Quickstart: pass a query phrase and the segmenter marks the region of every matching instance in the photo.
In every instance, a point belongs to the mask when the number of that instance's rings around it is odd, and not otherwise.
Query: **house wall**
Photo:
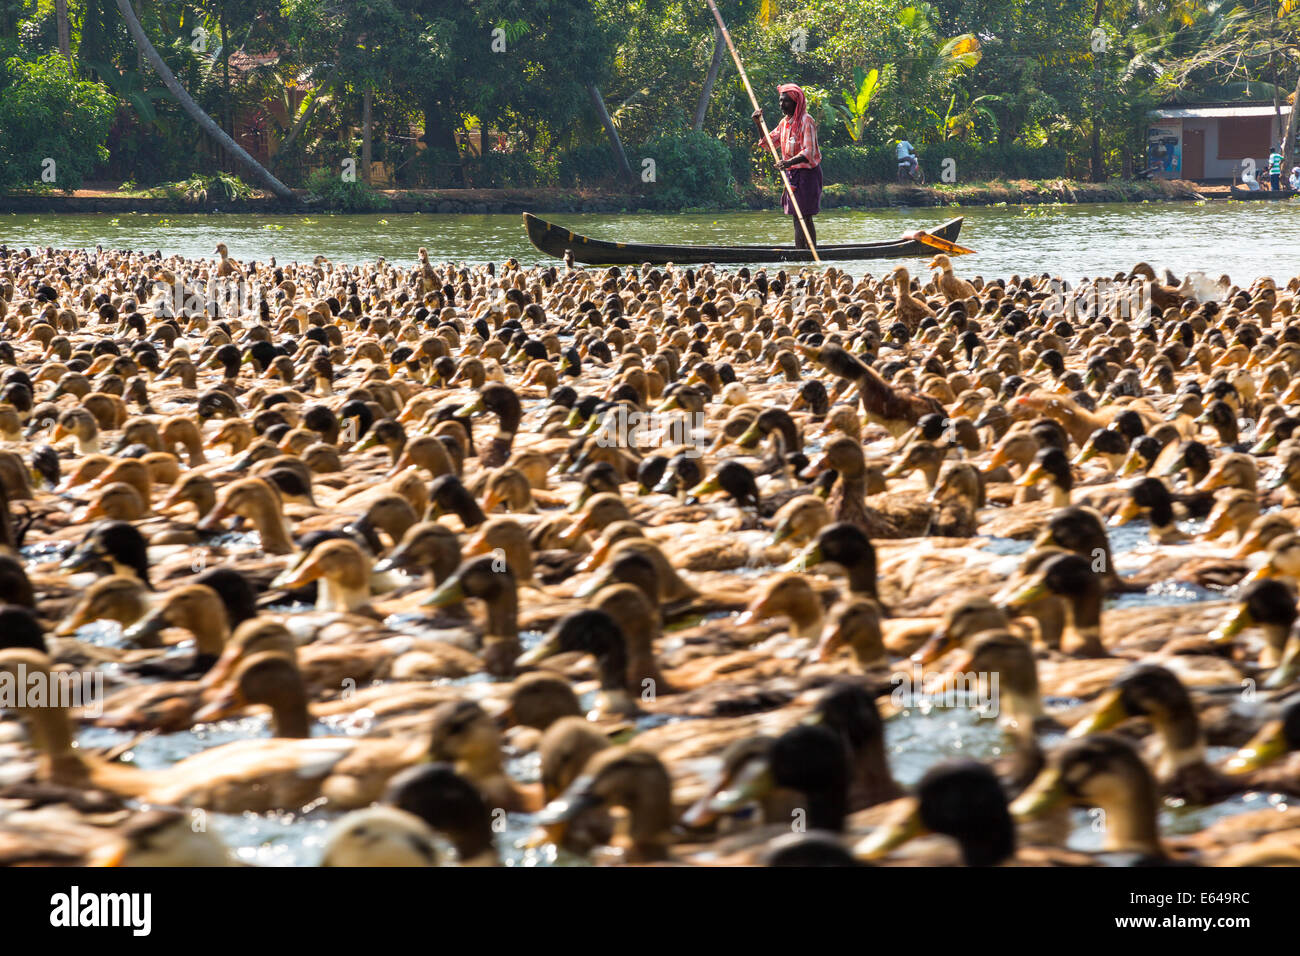
[[[1243,165],[1242,157],[1220,158],[1220,141],[1225,132],[1221,125],[1223,119],[1217,118],[1154,119],[1148,122],[1148,161],[1156,178],[1179,178],[1185,162],[1182,152],[1188,130],[1200,130],[1204,132],[1204,180],[1240,181]],[[1176,134],[1178,155],[1171,169],[1165,156],[1156,155],[1152,150],[1153,141],[1158,138],[1167,139]],[[1257,170],[1262,171],[1266,165],[1268,146],[1250,151]],[[1281,135],[1275,117],[1269,117],[1270,144],[1277,144]],[[1243,151],[1229,142],[1223,152],[1231,156]],[[1283,124],[1287,119],[1287,112],[1283,110]]]

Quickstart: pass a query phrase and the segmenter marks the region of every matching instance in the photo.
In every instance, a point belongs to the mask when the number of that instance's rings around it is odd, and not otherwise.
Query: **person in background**
[[[896,146],[896,157],[899,173],[899,181],[901,182],[905,173],[908,178],[913,177],[919,164],[919,160],[912,143],[901,137]]]
[[[1280,152],[1278,147],[1274,146],[1271,151],[1267,161],[1267,166],[1270,179],[1271,189],[1276,191],[1281,189],[1281,182],[1282,170],[1284,159]]]
[[[1243,165],[1241,176],[1241,182],[1248,190],[1255,191],[1262,189],[1257,181],[1252,161],[1249,165]]]
[[[1300,166],[1296,166],[1292,168],[1289,179],[1290,188],[1294,190],[1300,190]]]
[[[777,168],[787,171],[789,182],[807,227],[808,236],[815,248],[817,240],[813,217],[819,213],[823,184],[820,153],[815,122],[807,113],[805,93],[799,85],[785,84],[778,87],[779,105],[784,118],[771,132],[773,142],[782,158]],[[808,243],[789,195],[782,193],[782,210],[793,218],[796,248],[808,248]],[[753,119],[761,134],[762,110],[753,112]]]

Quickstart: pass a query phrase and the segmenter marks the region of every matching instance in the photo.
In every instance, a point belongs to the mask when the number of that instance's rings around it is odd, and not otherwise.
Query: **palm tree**
[[[57,37],[60,54],[73,63],[70,42],[70,25],[68,5],[67,0],[56,0]]]
[[[125,20],[135,45],[185,111],[208,135],[222,146],[248,173],[253,181],[284,201],[297,203],[297,197],[288,187],[275,177],[241,147],[209,116],[203,111],[178,81],[148,38],[128,0],[115,0]]]

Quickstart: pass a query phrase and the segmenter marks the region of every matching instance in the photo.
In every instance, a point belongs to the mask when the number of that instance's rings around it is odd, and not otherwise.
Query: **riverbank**
[[[1157,201],[1197,201],[1210,194],[1205,187],[1182,181],[1115,181],[1099,184],[1065,180],[1009,181],[912,187],[889,184],[853,185],[833,184],[824,192],[824,208],[864,208],[1024,205]],[[380,190],[387,201],[383,212],[464,215],[471,214],[565,213],[670,212],[654,207],[652,196],[597,190],[541,188],[529,189]],[[301,205],[293,205],[264,194],[241,200],[209,200],[197,203],[173,196],[148,196],[105,188],[86,188],[70,193],[16,193],[0,195],[0,213],[115,214],[212,213],[300,214],[305,211],[336,212],[303,192]],[[769,209],[778,203],[778,192],[771,188],[747,189],[733,209]]]

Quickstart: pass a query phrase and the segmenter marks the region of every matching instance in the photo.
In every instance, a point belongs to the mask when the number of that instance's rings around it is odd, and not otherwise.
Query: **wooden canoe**
[[[1230,189],[1231,198],[1239,200],[1280,200],[1289,198],[1298,194],[1296,190],[1285,188],[1278,190],[1251,190],[1232,185]]]
[[[810,251],[786,245],[752,246],[705,246],[640,244],[605,241],[587,237],[524,212],[523,217],[529,239],[536,248],[553,257],[562,258],[571,250],[575,262],[592,265],[688,264],[713,263],[813,262]],[[818,246],[818,253],[823,261],[882,259],[933,256],[936,250],[916,240],[901,237],[862,243]],[[956,217],[928,232],[943,239],[956,241],[965,218]]]

